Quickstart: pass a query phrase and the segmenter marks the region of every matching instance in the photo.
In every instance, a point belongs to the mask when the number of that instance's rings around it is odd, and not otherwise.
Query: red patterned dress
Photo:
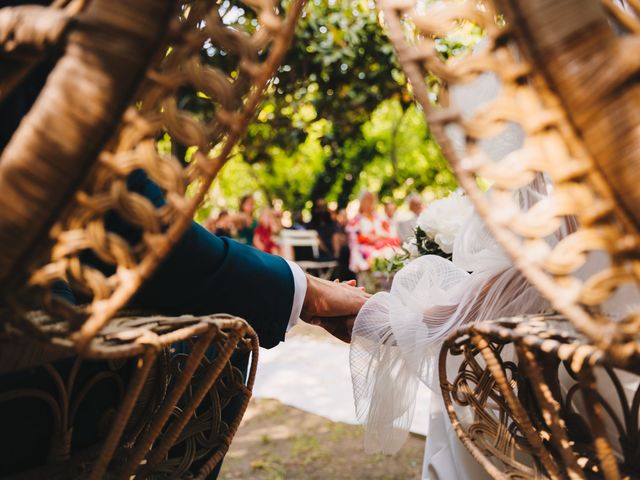
[[[369,270],[372,259],[383,250],[392,247],[396,247],[400,246],[400,240],[392,234],[390,223],[386,217],[375,212],[371,217],[363,214],[359,214],[350,221],[347,227],[351,252],[349,265],[352,271],[357,272]]]

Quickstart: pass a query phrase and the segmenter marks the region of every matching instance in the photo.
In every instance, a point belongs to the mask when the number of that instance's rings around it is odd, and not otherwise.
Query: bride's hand
[[[307,274],[307,290],[301,314],[302,320],[322,327],[337,338],[346,342],[350,341],[352,328],[356,316],[369,297],[365,292],[355,286],[355,281],[340,283],[320,279]]]
[[[310,324],[319,326],[323,328],[332,335],[340,340],[347,343],[351,343],[351,337],[354,324],[356,317],[352,316],[350,317],[336,317],[326,318],[316,317],[311,319]]]

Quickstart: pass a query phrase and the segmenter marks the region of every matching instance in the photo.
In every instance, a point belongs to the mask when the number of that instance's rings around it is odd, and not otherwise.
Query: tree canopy
[[[281,200],[285,209],[296,210],[306,208],[312,199],[324,197],[343,206],[362,188],[376,190],[383,199],[402,199],[408,192],[430,190],[437,196],[456,187],[456,182],[426,124],[422,113],[412,100],[409,86],[398,64],[373,3],[365,0],[341,1],[312,0],[307,6],[290,51],[266,93],[266,97],[246,136],[214,185],[211,197],[203,212],[223,202],[234,207],[240,195],[259,190],[266,201]]]

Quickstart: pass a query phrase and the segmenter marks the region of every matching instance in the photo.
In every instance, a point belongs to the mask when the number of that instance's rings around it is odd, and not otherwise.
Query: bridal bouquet
[[[418,218],[414,237],[405,242],[401,252],[390,258],[382,258],[373,264],[374,271],[382,271],[390,274],[399,270],[411,260],[423,255],[437,255],[447,259],[451,259],[455,239],[464,223],[472,212],[473,207],[467,196],[461,191],[456,191],[443,198],[432,202]]]
[[[446,197],[433,202],[419,216],[415,232],[415,238],[408,242],[414,257],[427,254],[438,255],[450,259],[453,251],[453,245],[456,237],[464,223],[472,212],[473,207],[469,199],[463,192],[458,190]]]

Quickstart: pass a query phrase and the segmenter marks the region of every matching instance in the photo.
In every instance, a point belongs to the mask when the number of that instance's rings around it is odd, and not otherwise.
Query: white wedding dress
[[[478,216],[473,213],[455,240],[452,262],[436,256],[419,257],[395,275],[391,291],[376,294],[365,304],[356,321],[352,335],[351,358],[352,379],[358,417],[365,425],[365,450],[396,453],[404,442],[412,422],[418,385],[421,381],[431,390],[430,421],[425,454],[424,478],[453,480],[458,479],[476,480],[487,476],[458,440],[452,428],[442,400],[438,381],[437,364],[440,347],[450,333],[465,323],[526,313],[536,313],[548,308],[548,304],[514,267],[491,236]],[[529,201],[540,194],[529,188],[523,195],[522,201]]]

